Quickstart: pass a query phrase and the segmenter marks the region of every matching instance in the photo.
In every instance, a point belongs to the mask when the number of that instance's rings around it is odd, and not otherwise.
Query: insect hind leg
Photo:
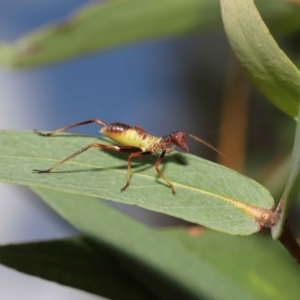
[[[34,132],[41,136],[50,136],[66,130],[72,128],[79,126],[88,124],[93,123],[97,123],[102,126],[104,126],[108,125],[99,119],[95,118],[76,123],[63,127],[48,133],[43,133],[35,129],[34,128]]]
[[[140,151],[140,148],[128,146],[118,146],[106,145],[95,143],[93,143],[88,145],[76,152],[66,158],[53,166],[50,168],[45,170],[41,170],[35,169],[32,171],[40,174],[43,173],[48,173],[59,166],[77,156],[82,153],[91,148],[99,148],[103,149],[116,151],[121,152],[135,152]]]

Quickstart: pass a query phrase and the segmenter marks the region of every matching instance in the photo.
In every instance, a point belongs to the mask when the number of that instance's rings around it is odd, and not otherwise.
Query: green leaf
[[[25,36],[13,44],[3,44],[0,48],[0,64],[11,66],[24,67],[40,65],[78,56],[78,55],[90,53],[121,45],[132,43],[141,40],[174,36],[186,34],[211,27],[220,21],[219,1],[204,0],[200,1],[196,0],[166,0],[162,1],[158,0],[151,1],[131,0],[124,1],[119,0],[90,4],[80,9],[67,20],[41,29]]]
[[[108,140],[85,136],[68,135],[64,134],[46,138],[37,135],[32,132],[20,131],[0,131],[0,180],[4,182],[47,188],[106,199],[138,206],[177,217],[231,234],[242,235],[248,235],[261,229],[259,217],[267,209],[272,209],[274,203],[270,193],[256,182],[238,173],[224,167],[189,154],[173,153],[166,156],[160,168],[174,185],[177,193],[173,196],[170,189],[157,173],[154,168],[155,157],[151,155],[134,160],[130,185],[126,191],[121,193],[120,188],[125,185],[127,170],[127,154],[118,153],[94,149],[87,151],[48,174],[39,174],[33,173],[32,169],[46,169],[83,147],[91,143],[108,143]]]
[[[221,18],[219,4],[219,0],[182,0],[147,1],[129,0],[125,1],[111,0],[104,3],[96,3],[81,7],[78,11],[63,21],[46,26],[22,37],[13,43],[0,43],[0,64],[13,67],[26,67],[37,66],[72,58],[82,55],[104,50],[122,45],[153,39],[185,35],[221,25]],[[298,18],[299,10],[294,6],[281,0],[261,0],[257,2],[262,13],[266,18],[275,34],[286,35],[298,32],[300,24],[300,19]]]
[[[147,290],[143,287],[125,270],[120,265],[113,254],[104,246],[97,245],[97,247],[86,238],[71,238],[62,240],[32,243],[16,245],[9,245],[0,247],[0,262],[5,265],[25,273],[39,277],[62,284],[112,299],[127,300],[135,299],[142,300],[158,299],[152,295],[151,291]]]
[[[271,1],[267,0],[255,0],[255,5],[256,5],[264,20],[273,35],[277,37],[281,37],[286,38],[293,35],[298,33],[300,28],[300,18],[298,18],[300,10],[300,6],[290,1],[275,0]]]
[[[63,246],[61,255],[58,246],[60,242],[62,246],[67,244],[71,247],[79,247],[85,249],[86,245],[82,246],[82,240],[78,244],[68,241],[52,242],[57,244],[56,250],[52,252],[51,243],[45,244],[10,246],[0,248],[0,262],[32,275],[41,276],[42,271],[43,278],[81,288],[83,284],[76,277],[85,265],[92,269],[91,262],[95,264],[95,268],[99,267],[98,273],[101,279],[107,268],[122,272],[118,276],[109,271],[104,279],[107,285],[111,284],[121,291],[125,285],[114,284],[112,280],[118,280],[127,272],[128,280],[131,288],[135,279],[146,291],[150,291],[159,299],[245,299],[249,300],[262,299],[297,299],[299,290],[299,274],[297,266],[279,244],[263,236],[256,236],[244,238],[225,235],[203,229],[194,236],[185,229],[159,230],[151,229],[143,225],[94,198],[86,197],[39,188],[34,190],[55,210],[89,238],[97,242],[100,248],[99,250],[87,248],[91,259],[81,255],[68,258],[67,253],[78,253],[83,250],[71,249],[67,252]],[[94,274],[87,269],[85,282],[94,282]],[[65,260],[66,264],[52,264],[60,258]],[[43,263],[47,268],[38,268],[39,263]],[[67,283],[64,274],[70,276]],[[103,262],[108,256],[109,264]],[[103,257],[98,257],[97,252]],[[37,265],[35,270],[32,265]]]
[[[225,28],[229,41],[234,52],[241,65],[254,83],[269,100],[276,106],[286,113],[294,117],[297,116],[300,91],[300,72],[279,47],[271,35],[268,29],[261,18],[252,0],[247,1],[221,0],[222,15]]]
[[[291,200],[292,190],[297,182],[298,177],[300,172],[300,121],[299,123],[300,117],[300,108],[299,106],[298,116],[298,120],[296,129],[294,145],[292,155],[291,166],[291,170],[282,196],[279,204],[276,210],[278,211],[279,215],[279,220],[276,224],[272,229],[272,237],[275,239],[279,239],[283,230]]]

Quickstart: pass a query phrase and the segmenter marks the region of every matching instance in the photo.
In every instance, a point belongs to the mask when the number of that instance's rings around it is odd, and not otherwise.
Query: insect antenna
[[[244,173],[243,169],[236,163],[227,156],[212,145],[204,140],[198,137],[191,134],[186,134],[186,135],[199,142],[210,148],[222,156],[236,166],[236,168],[240,171]]]

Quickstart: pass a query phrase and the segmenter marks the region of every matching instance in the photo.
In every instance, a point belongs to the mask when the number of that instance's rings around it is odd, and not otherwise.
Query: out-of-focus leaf
[[[132,276],[131,283],[135,279],[147,290],[160,299],[179,299],[245,299],[249,300],[264,299],[297,299],[299,291],[299,273],[296,265],[280,245],[263,236],[243,237],[234,237],[199,228],[163,230],[153,230],[133,220],[129,217],[111,208],[95,198],[86,197],[39,188],[34,190],[54,209],[84,234],[98,243],[100,247],[100,256],[104,244],[110,258],[114,257],[111,268],[115,268],[118,262],[123,270]],[[37,262],[34,253],[39,252],[38,258],[44,257],[49,263],[59,256],[59,249],[52,254],[43,244],[38,244],[36,251],[23,251],[22,245],[3,247],[0,251],[0,261],[7,265],[28,273],[28,262]],[[62,281],[63,268],[67,272],[70,266],[59,266],[60,272],[56,272],[55,281],[67,284]],[[74,275],[81,266],[75,256]],[[47,275],[47,268],[45,268],[43,277],[52,280],[51,272]],[[35,269],[31,268],[30,274],[40,276]],[[97,250],[93,249],[91,258],[96,257]],[[90,260],[96,264],[104,258]],[[108,284],[113,277],[109,277],[105,279]],[[53,264],[52,272],[58,266]],[[92,276],[87,274],[86,281]],[[104,270],[99,270],[100,274],[104,274]],[[74,279],[70,273],[70,281]],[[72,247],[77,245],[72,242]]]
[[[238,60],[250,78],[254,83],[271,102],[286,113],[294,117],[297,116],[300,91],[300,72],[296,67],[280,49],[268,30],[256,8],[252,0],[245,1],[225,0],[221,0],[222,15],[225,28],[231,46]]]
[[[111,0],[104,3],[94,3],[81,8],[64,21],[46,26],[22,37],[13,43],[0,43],[0,65],[19,67],[27,67],[43,65],[106,49],[139,41],[185,35],[221,25],[221,20],[219,0],[166,0],[162,1],[156,0],[151,1],[139,0]],[[287,35],[296,32],[300,27],[299,8],[280,0],[259,0],[257,3],[261,12],[271,27],[274,34]]]
[[[173,36],[186,34],[211,27],[220,21],[219,3],[215,0],[184,0],[155,0],[151,1],[139,0],[117,0],[104,3],[94,3],[81,8],[67,20],[44,28],[23,37],[14,44],[1,44],[0,49],[0,64],[11,66],[24,67],[46,64],[56,61],[121,45],[135,42],[141,40]]]
[[[279,0],[275,0],[271,1],[267,0],[255,0],[255,4],[257,7],[263,18],[263,19],[274,36],[279,37],[287,37],[298,33],[300,29],[300,18],[298,18],[300,11],[300,6],[295,4],[291,1]]]
[[[150,156],[134,160],[132,168],[131,184],[125,192],[120,193],[120,188],[125,185],[127,169],[127,159],[128,155],[96,149],[92,149],[84,153],[48,174],[39,174],[33,173],[32,169],[47,169],[61,160],[90,143],[107,143],[107,140],[85,136],[68,135],[64,134],[46,138],[27,131],[0,131],[0,180],[4,182],[47,188],[106,199],[128,204],[136,205],[144,208],[174,216],[224,232],[237,235],[249,235],[261,229],[259,218],[262,211],[273,209],[273,199],[267,190],[254,181],[238,173],[224,167],[189,154],[182,154],[174,152],[166,156],[161,167],[165,175],[175,185],[176,195],[172,195],[170,188],[158,175],[154,168],[155,157]]]
[[[112,299],[126,300],[131,300],[135,299],[139,300],[144,299],[146,300],[157,299],[152,293],[141,285],[125,270],[121,266],[112,253],[105,246],[97,247],[85,238],[71,238],[62,240],[32,243],[16,245],[9,245],[0,247],[0,263],[25,273],[39,277],[62,284]]]

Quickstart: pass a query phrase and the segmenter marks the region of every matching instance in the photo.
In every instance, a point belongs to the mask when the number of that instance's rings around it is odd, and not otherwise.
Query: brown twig
[[[284,226],[283,231],[279,239],[279,240],[282,244],[287,250],[297,263],[300,267],[300,247],[299,245],[293,236],[288,221],[286,221]]]

